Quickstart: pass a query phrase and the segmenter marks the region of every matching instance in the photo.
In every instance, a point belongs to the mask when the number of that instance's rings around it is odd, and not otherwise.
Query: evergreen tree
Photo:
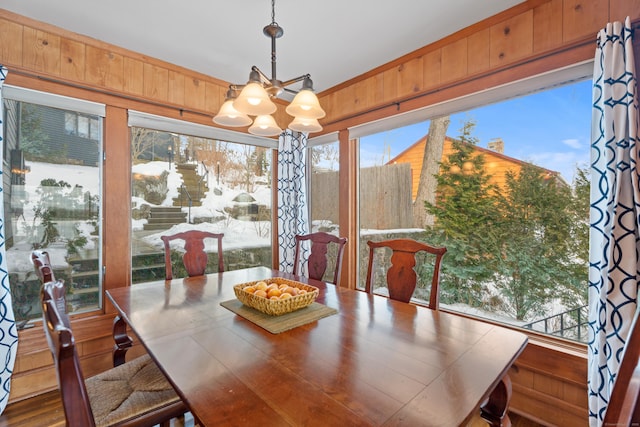
[[[254,158],[255,156],[255,161],[254,168],[255,166],[254,175],[260,177],[265,175],[267,171],[269,166],[266,154],[266,148],[262,147],[255,147]]]
[[[559,296],[559,290],[575,279],[572,267],[575,261],[572,248],[571,227],[574,217],[571,212],[572,199],[571,190],[567,185],[563,185],[555,176],[545,173],[538,167],[525,163],[519,174],[508,172],[506,181],[505,196],[501,201],[500,208],[502,218],[499,224],[501,252],[497,269],[499,276],[496,285],[503,299],[506,309],[520,321],[545,312],[545,305]]]
[[[495,232],[497,217],[497,189],[489,183],[491,177],[486,173],[484,156],[475,154],[475,146],[478,140],[471,134],[476,123],[470,120],[464,123],[459,140],[453,140],[453,151],[441,165],[439,174],[436,176],[438,184],[435,204],[424,202],[428,212],[436,217],[435,224],[427,230],[430,242],[447,247],[447,252],[443,261],[441,276],[441,298],[443,302],[450,303],[460,302],[474,306],[480,306],[486,293],[484,285],[494,274],[495,258],[497,247]]]
[[[569,206],[569,214],[572,218],[570,222],[570,231],[569,248],[571,255],[571,263],[567,266],[571,271],[572,280],[566,284],[561,296],[564,304],[570,309],[579,307],[588,303],[588,283],[589,241],[590,179],[588,169],[577,168],[573,184],[572,202]]]
[[[20,147],[24,150],[26,160],[38,160],[47,159],[48,162],[52,160],[46,157],[53,155],[52,150],[47,142],[49,138],[47,134],[42,129],[42,109],[34,105],[22,102],[20,108],[21,113],[20,130],[21,134],[20,139]]]

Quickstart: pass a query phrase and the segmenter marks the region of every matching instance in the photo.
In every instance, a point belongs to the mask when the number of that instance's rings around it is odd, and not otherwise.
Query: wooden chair
[[[42,284],[52,281],[55,281],[55,279],[51,265],[49,256],[48,252],[41,250],[34,250],[31,256],[32,262],[34,266],[35,271],[41,281]]]
[[[435,260],[431,284],[430,297],[428,307],[438,310],[439,304],[439,285],[441,261],[446,251],[446,247],[436,247],[410,239],[394,239],[378,242],[368,241],[367,243],[370,249],[367,275],[365,285],[365,291],[373,294],[373,273],[375,266],[374,257],[376,249],[383,248],[388,248],[392,251],[390,267],[387,271],[386,280],[390,298],[404,302],[410,302],[416,287],[417,281],[417,275],[414,269],[416,262],[416,253],[423,251],[435,255]]]
[[[192,230],[171,235],[160,236],[164,244],[165,258],[166,280],[170,280],[173,278],[170,247],[169,242],[176,239],[184,240],[184,245],[185,253],[182,259],[189,277],[204,275],[208,260],[208,256],[204,249],[204,238],[210,238],[217,239],[218,249],[218,272],[223,272],[224,268],[222,246],[223,233],[214,233],[197,230]]]
[[[324,232],[318,232],[305,235],[295,235],[296,242],[293,274],[297,275],[299,271],[302,260],[302,252],[301,247],[303,241],[311,241],[310,254],[308,258],[308,274],[309,278],[317,280],[322,280],[328,265],[327,254],[329,245],[334,244],[337,248],[337,252],[332,283],[338,286],[342,264],[342,258],[345,244],[347,243],[347,238],[343,238]]]
[[[46,282],[41,289],[41,299],[44,331],[51,351],[57,376],[67,426],[91,427],[96,426],[151,426],[157,424],[166,427],[170,425],[170,419],[180,416],[189,411],[157,366],[149,356],[145,355],[85,380],[83,376],[67,314],[64,308],[66,304],[64,283],[59,280]]]
[[[636,426],[640,424],[640,322],[638,319],[640,312],[636,310],[631,326],[621,362],[615,380],[603,422],[603,427],[620,426]]]

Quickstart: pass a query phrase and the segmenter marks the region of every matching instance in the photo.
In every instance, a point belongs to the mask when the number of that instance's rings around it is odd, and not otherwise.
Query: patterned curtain
[[[295,248],[295,235],[309,233],[307,193],[306,189],[307,163],[306,157],[307,149],[307,134],[287,130],[280,135],[278,157],[278,230],[280,270],[287,272],[293,272]],[[307,275],[305,264],[299,272],[303,275]]]
[[[608,24],[598,35],[593,80],[593,113],[592,118],[590,240],[589,297],[589,379],[589,412],[590,426],[601,426],[604,416],[628,333],[637,305],[638,285],[640,277],[638,258],[640,247],[640,195],[638,163],[638,136],[639,122],[630,21],[628,16],[624,24],[617,22]]]
[[[4,186],[5,180],[2,176],[2,172],[0,169],[0,335],[0,381],[1,385],[0,396],[0,414],[5,408],[9,399],[10,387],[10,381],[13,370],[17,352],[18,338],[13,310],[6,256],[4,233]],[[0,164],[3,164],[4,143],[3,138],[3,113],[2,88],[7,72],[6,68],[0,65]]]

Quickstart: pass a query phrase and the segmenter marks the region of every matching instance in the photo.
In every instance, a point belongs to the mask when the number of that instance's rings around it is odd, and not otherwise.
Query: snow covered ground
[[[100,183],[98,167],[70,165],[60,165],[36,162],[26,162],[31,170],[27,174],[24,188],[26,196],[23,206],[23,216],[12,219],[14,231],[14,244],[7,252],[8,267],[10,272],[27,272],[33,269],[30,259],[30,255],[33,248],[32,243],[22,231],[28,226],[33,224],[37,202],[40,196],[36,190],[43,179],[63,180],[73,187],[79,185],[92,194],[99,194]],[[224,245],[225,249],[235,249],[245,247],[262,247],[271,245],[270,234],[271,225],[269,221],[245,221],[229,218],[215,223],[179,224],[170,229],[149,234],[147,231],[141,239],[150,244],[161,248],[160,234],[171,234],[197,228],[202,230],[225,234]],[[201,207],[191,207],[191,218],[203,218],[220,216],[224,209],[233,205],[232,199],[244,190],[232,189],[224,185],[217,186],[213,183],[209,183],[209,188]],[[47,247],[54,268],[66,268],[67,249],[64,241]],[[181,175],[175,171],[175,164],[173,164],[168,179],[168,193],[161,206],[171,206],[173,197],[178,196],[178,189],[182,182]],[[167,170],[167,162],[156,162],[134,165],[132,173],[156,176]],[[263,185],[255,185],[256,190],[250,193],[258,203],[271,207],[271,189]],[[98,239],[89,235],[93,227],[83,224],[79,229],[88,239],[87,250],[95,249]],[[146,220],[132,220],[132,229],[135,235],[142,230]],[[208,240],[206,250],[216,250],[215,241]],[[133,198],[132,204],[149,203],[139,198]],[[216,186],[221,192],[221,196],[215,195],[213,190]],[[65,224],[58,223],[58,227],[64,228]]]
[[[148,243],[161,248],[160,236],[166,234],[172,234],[192,229],[196,229],[218,233],[224,233],[224,249],[236,249],[246,247],[263,247],[271,245],[270,233],[271,225],[269,221],[244,221],[231,218],[213,223],[204,222],[196,224],[189,224],[185,223],[174,226],[168,230],[162,230],[156,233],[147,234],[141,239]],[[209,190],[202,201],[202,206],[196,207],[191,207],[191,218],[209,218],[218,217],[224,213],[224,208],[233,206],[233,200],[239,193],[247,193],[242,189],[231,189],[223,183],[218,186],[212,178],[208,184]],[[172,206],[174,198],[179,196],[179,188],[182,183],[181,175],[175,169],[173,164],[168,179],[169,191],[161,206]],[[167,162],[160,162],[156,161],[133,166],[133,173],[156,176],[167,170]],[[254,192],[249,193],[259,205],[271,206],[271,189],[267,186],[256,184]],[[133,220],[132,227],[134,233],[143,229],[146,220]],[[210,251],[217,250],[216,242],[211,240],[205,240],[205,250]],[[133,198],[133,204],[150,203],[138,198]],[[219,189],[220,195],[215,195],[214,188]]]

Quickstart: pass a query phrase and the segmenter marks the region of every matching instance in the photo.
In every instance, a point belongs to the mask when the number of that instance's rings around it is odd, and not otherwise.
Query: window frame
[[[272,186],[271,191],[271,215],[270,219],[271,225],[271,266],[277,268],[277,260],[278,254],[277,245],[278,241],[277,216],[277,186],[273,186],[277,181],[277,152],[279,140],[246,133],[242,133],[200,124],[129,109],[128,111],[127,128],[129,136],[132,128],[142,128],[179,135],[183,135],[207,139],[213,141],[222,141],[233,144],[264,148],[272,150],[271,155],[271,165],[270,169]],[[129,271],[133,269],[132,261],[130,256]],[[132,240],[130,235],[130,246]],[[131,221],[129,227],[131,231]],[[131,173],[131,164],[129,169]],[[128,201],[131,202],[131,196]]]
[[[592,79],[594,60],[589,59],[563,67],[503,84],[456,98],[382,119],[348,127],[348,137],[342,139],[341,144],[351,144],[358,154],[347,160],[349,167],[354,167],[359,181],[360,171],[359,158],[360,138],[366,136],[422,122],[445,115],[451,115],[487,105],[508,100],[586,79]],[[564,352],[586,356],[587,347],[586,343],[546,334],[533,330],[525,329],[512,325],[444,308],[439,310],[503,327],[526,334],[532,342]],[[347,248],[351,253],[344,258],[357,260],[360,249],[360,226],[357,220],[356,242]],[[355,264],[350,278],[354,283],[358,284],[362,273]],[[359,191],[356,191],[356,196],[351,207],[359,215],[360,208]],[[325,134],[315,140],[319,143],[324,142]],[[360,188],[357,181],[354,188]],[[343,165],[339,167],[342,172]]]
[[[98,266],[102,266],[104,259],[104,200],[105,196],[104,179],[104,165],[102,161],[105,143],[103,128],[106,117],[106,108],[105,104],[67,96],[11,85],[3,85],[2,98],[23,103],[32,104],[61,110],[65,112],[65,122],[63,128],[66,132],[66,113],[75,113],[76,117],[83,116],[91,122],[90,116],[97,116],[102,120],[97,123],[101,137],[98,141],[98,177],[100,202],[99,215],[97,221],[98,225]],[[103,313],[105,309],[104,296],[105,286],[104,271],[101,267],[98,276],[98,300],[96,308],[69,313],[73,316],[90,316],[98,313]],[[29,324],[38,323],[41,319],[33,318],[28,321]],[[3,153],[3,161],[7,162],[5,153]],[[76,135],[77,137],[77,117],[76,119]],[[86,139],[90,139],[88,135]]]

